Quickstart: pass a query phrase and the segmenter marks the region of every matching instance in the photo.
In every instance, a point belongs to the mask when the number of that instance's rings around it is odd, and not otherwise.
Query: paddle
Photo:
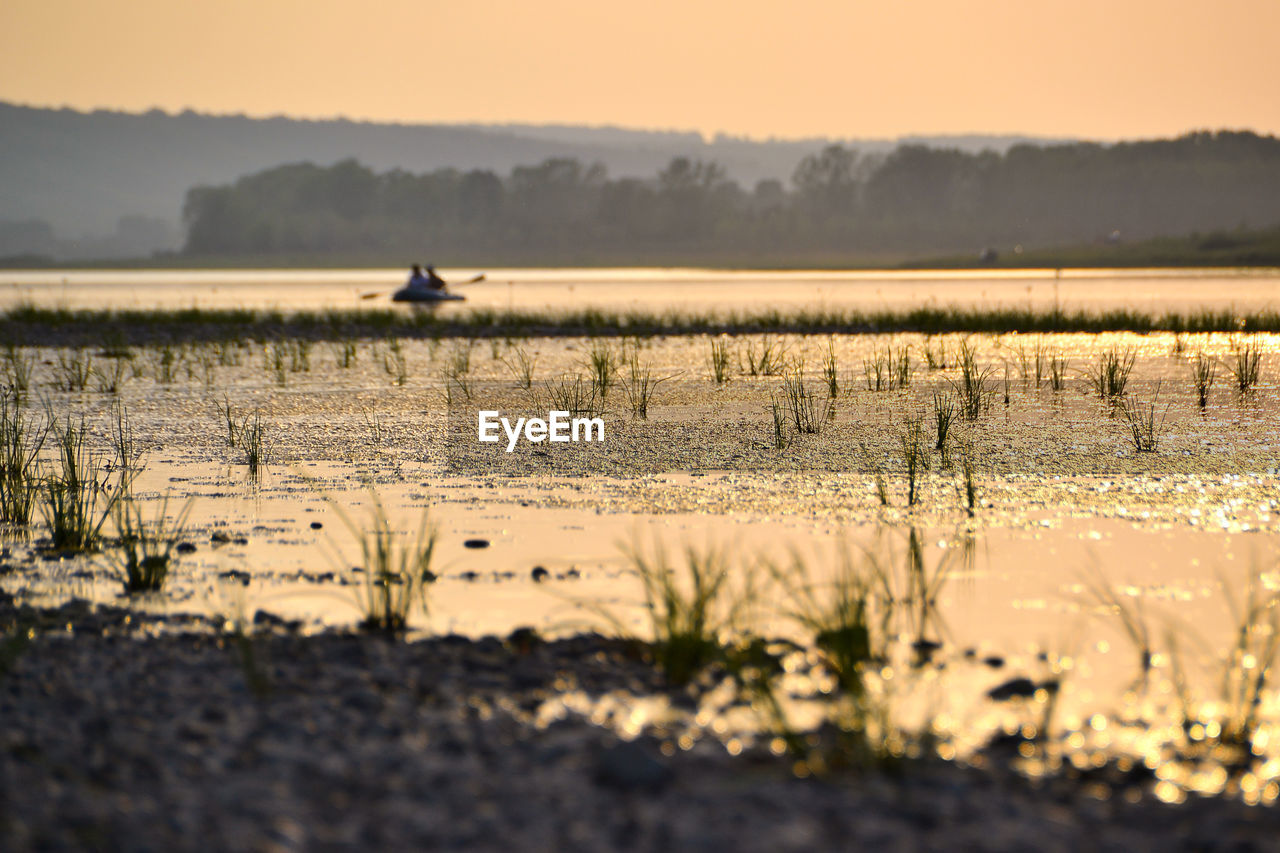
[[[380,291],[361,294],[359,298],[362,300],[367,300],[386,295],[387,291]],[[483,272],[467,280],[460,282],[454,284],[465,284],[478,283],[484,281],[486,276]]]

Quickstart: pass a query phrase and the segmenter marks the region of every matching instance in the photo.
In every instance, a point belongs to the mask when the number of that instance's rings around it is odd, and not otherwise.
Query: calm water
[[[446,280],[460,282],[485,272],[485,282],[455,285],[468,299],[441,309],[458,313],[477,308],[556,310],[589,307],[612,310],[752,311],[807,308],[869,309],[923,305],[993,305],[1104,309],[1125,308],[1156,312],[1206,306],[1250,311],[1280,308],[1280,270],[1147,270],[913,271],[731,271],[684,269],[442,269]],[[0,309],[25,302],[47,307],[94,308],[131,308],[244,307],[292,310],[337,309],[390,306],[389,294],[405,280],[404,270],[207,270],[126,271],[78,270],[0,272]]]

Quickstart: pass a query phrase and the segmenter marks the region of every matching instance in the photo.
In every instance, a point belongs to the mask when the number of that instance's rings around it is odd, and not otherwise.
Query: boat
[[[393,302],[428,304],[451,301],[465,301],[465,296],[448,292],[444,290],[413,288],[406,286],[394,292],[391,298]]]

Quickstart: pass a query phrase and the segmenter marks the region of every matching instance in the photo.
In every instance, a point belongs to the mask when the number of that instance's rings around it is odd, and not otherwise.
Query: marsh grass
[[[931,371],[942,370],[946,369],[947,365],[947,352],[945,339],[939,340],[936,353],[932,346],[932,336],[926,338],[923,348],[926,361],[927,369]]]
[[[1220,691],[1224,701],[1225,713],[1221,725],[1221,742],[1240,748],[1250,760],[1254,754],[1263,704],[1272,672],[1280,652],[1280,593],[1268,588],[1260,573],[1255,570],[1250,573],[1246,591],[1239,602],[1223,578],[1224,598],[1234,627],[1233,639],[1223,663]]]
[[[383,355],[383,371],[391,378],[394,385],[400,387],[406,385],[408,377],[408,366],[401,339],[397,337],[388,337],[385,342],[386,351]],[[466,377],[470,369],[470,343],[456,347],[445,369],[446,382],[451,381],[459,386],[468,400],[470,399],[470,386]]]
[[[184,534],[187,520],[193,500],[188,499],[173,519],[168,517],[169,495],[165,495],[152,519],[145,519],[137,501],[131,493],[127,493],[113,503],[111,512],[116,534],[115,547],[108,552],[108,560],[120,576],[126,594],[159,591],[163,588],[175,560],[174,549]]]
[[[415,606],[420,608],[424,616],[430,613],[428,589],[437,576],[431,570],[439,533],[427,509],[421,514],[415,537],[406,538],[393,529],[379,496],[370,489],[371,503],[367,525],[358,524],[332,497],[324,496],[359,547],[364,583],[356,585],[356,603],[363,616],[361,627],[365,630],[398,637],[405,631]]]
[[[273,373],[277,386],[284,387],[288,385],[287,359],[287,349],[283,342],[278,341],[267,346],[264,352],[264,364],[269,373]]]
[[[1191,367],[1193,382],[1196,391],[1198,405],[1202,410],[1206,408],[1216,375],[1216,364],[1213,359],[1206,356],[1203,351],[1198,351],[1191,363]]]
[[[945,465],[948,458],[948,440],[951,434],[952,427],[957,411],[956,401],[953,395],[934,390],[932,394],[932,412],[935,429],[935,436],[934,449],[941,454]]]
[[[241,348],[237,343],[230,341],[214,341],[211,344],[219,365],[225,367],[240,366],[242,362]]]
[[[1098,361],[1092,368],[1086,369],[1086,375],[1096,395],[1102,400],[1113,401],[1123,397],[1130,374],[1136,362],[1136,353],[1132,348],[1122,351],[1114,348],[1099,355]]]
[[[61,426],[51,416],[53,442],[56,460],[42,478],[38,505],[49,531],[51,547],[64,551],[88,551],[96,548],[101,537],[101,531],[115,504],[129,488],[130,474],[125,467],[118,468],[114,481],[105,473],[102,458],[88,449],[86,442],[86,428],[83,418],[74,426],[69,416]]]
[[[1069,366],[1069,361],[1065,358],[1054,355],[1050,357],[1048,364],[1050,389],[1055,393],[1061,392],[1065,386],[1066,377]]]
[[[907,506],[911,507],[917,503],[919,496],[918,490],[924,474],[929,470],[930,464],[928,436],[924,427],[924,414],[914,414],[906,417],[898,436],[901,457],[907,479],[908,493]]]
[[[891,389],[906,389],[910,382],[911,368],[910,349],[909,345],[902,345],[895,350],[891,347],[886,347],[887,355],[886,361],[892,384]]]
[[[828,419],[832,403],[830,399],[819,401],[817,394],[807,388],[801,374],[797,373],[784,379],[782,389],[782,398],[792,426],[798,435],[816,435],[821,432],[824,422]]]
[[[606,400],[609,391],[614,383],[621,360],[608,340],[593,340],[588,354],[587,367],[594,391],[599,397],[602,403]]]
[[[826,349],[823,355],[823,375],[827,388],[829,398],[833,400],[838,396],[840,389],[838,375],[838,360],[833,339],[828,339]]]
[[[358,355],[358,346],[356,340],[349,338],[330,342],[330,348],[335,360],[335,365],[340,369],[351,369],[357,363]]]
[[[785,344],[774,340],[768,333],[761,337],[757,348],[756,342],[748,341],[745,347],[746,365],[744,370],[740,360],[740,370],[751,376],[773,376],[782,374],[787,366],[787,356]]]
[[[71,392],[85,390],[94,375],[94,371],[92,355],[86,350],[78,348],[70,350],[58,350],[54,367],[54,384],[57,389]]]
[[[868,391],[877,392],[889,390],[890,372],[885,356],[877,350],[873,350],[871,357],[863,359],[863,372],[866,385]]]
[[[728,381],[729,377],[730,358],[729,341],[721,339],[710,341],[710,352],[708,361],[713,379],[717,385],[721,385]]]
[[[977,363],[976,350],[969,345],[968,341],[960,341],[957,353],[957,364],[960,370],[959,379],[950,381],[956,393],[961,413],[969,420],[977,420],[989,406],[989,397],[993,393],[990,377],[994,371],[993,367],[980,368]]]
[[[1242,344],[1238,341],[1232,342],[1233,359],[1228,368],[1233,375],[1240,394],[1248,394],[1256,387],[1260,378],[1261,356],[1261,349],[1256,341],[1251,340]]]
[[[501,359],[510,371],[518,386],[524,390],[530,390],[533,386],[534,374],[537,358],[536,354],[531,354],[523,345],[509,349],[509,356]]]
[[[116,357],[111,360],[111,367],[107,368],[93,367],[93,373],[96,379],[99,392],[113,394],[118,394],[126,379],[127,367],[127,359]]]
[[[593,418],[604,414],[604,403],[593,377],[587,378],[574,374],[544,381],[544,392],[547,398],[549,410],[569,412],[571,417],[585,416]]]
[[[771,397],[770,410],[772,418],[773,438],[773,447],[778,450],[785,449],[790,443],[790,434],[784,404],[776,397]]]
[[[742,620],[758,600],[753,580],[758,573],[755,566],[739,566],[735,570],[725,551],[709,546],[703,549],[686,547],[680,561],[673,561],[660,541],[645,549],[638,540],[623,551],[641,583],[653,661],[669,684],[678,687],[688,685],[708,667],[724,660],[724,644],[735,631],[742,628]],[[616,614],[603,614],[624,637],[630,634]],[[743,583],[736,591],[730,585],[731,574]]]
[[[35,363],[35,356],[21,349],[12,343],[7,343],[4,349],[4,382],[17,402],[25,398],[30,389],[32,373]]]
[[[976,478],[978,465],[977,454],[975,447],[970,441],[962,443],[959,456],[960,462],[962,489],[966,508],[970,518],[976,513],[978,498]]]
[[[632,414],[640,419],[647,419],[649,406],[658,385],[672,378],[671,376],[654,377],[651,366],[640,364],[638,351],[633,350],[628,361],[628,372],[623,382],[623,390]]]
[[[260,469],[269,463],[269,450],[265,440],[266,429],[259,411],[255,410],[251,416],[247,416],[237,430],[236,439],[241,448],[247,469],[248,476],[252,479],[259,477]]]
[[[1127,428],[1130,441],[1137,453],[1153,453],[1157,451],[1160,435],[1163,428],[1169,405],[1162,410],[1158,420],[1156,414],[1160,385],[1158,381],[1150,402],[1145,405],[1125,397],[1119,402],[1118,410],[1122,420]]]
[[[309,372],[311,368],[310,357],[312,342],[304,338],[290,338],[288,342],[288,350],[290,362],[290,371],[294,373]]]
[[[36,496],[40,483],[38,472],[38,458],[53,425],[49,417],[37,421],[24,413],[16,398],[10,395],[0,394],[0,522],[24,527],[30,523]]]

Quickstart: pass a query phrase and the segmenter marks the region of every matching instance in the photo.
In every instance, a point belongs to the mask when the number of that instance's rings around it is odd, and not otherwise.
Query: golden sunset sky
[[[917,133],[1016,133],[1108,139],[1169,135],[1196,128],[1244,128],[1280,132],[1280,0],[786,0],[652,0],[642,3],[607,0],[418,0],[203,0],[5,0],[0,6],[0,100],[43,106],[291,115],[409,122],[562,123],[684,129],[764,137],[886,137]]]

